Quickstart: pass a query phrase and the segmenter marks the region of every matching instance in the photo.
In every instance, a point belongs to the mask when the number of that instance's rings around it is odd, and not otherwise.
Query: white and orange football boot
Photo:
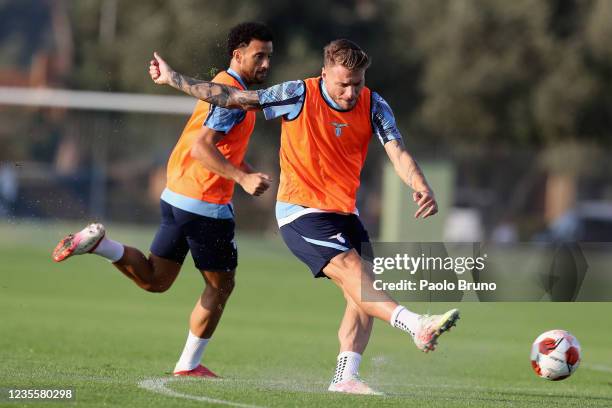
[[[79,232],[67,236],[59,242],[53,252],[52,257],[55,262],[60,262],[74,255],[78,255],[90,253],[94,250],[105,236],[105,229],[103,225],[99,223],[92,223]]]
[[[366,395],[385,395],[380,392],[373,389],[367,384],[357,375],[353,375],[353,376],[347,379],[337,383],[331,383],[327,391],[335,392],[351,394]]]
[[[423,315],[419,317],[419,326],[414,335],[413,339],[416,347],[425,352],[434,351],[437,344],[437,339],[445,332],[450,330],[460,318],[458,309],[452,309],[441,315]]]
[[[220,378],[220,377],[204,366],[200,364],[195,368],[191,370],[177,371],[172,374],[175,376],[184,376],[197,377],[216,378]]]

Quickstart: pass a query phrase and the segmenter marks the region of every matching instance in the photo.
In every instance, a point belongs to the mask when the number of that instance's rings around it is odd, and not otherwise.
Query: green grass
[[[56,240],[67,230],[65,225],[0,225],[0,387],[75,387],[77,400],[71,406],[148,407],[192,407],[215,406],[207,398],[268,407],[302,406],[325,407],[363,406],[390,407],[556,407],[612,407],[612,324],[612,303],[470,303],[457,304],[415,303],[407,305],[414,310],[437,312],[456,306],[463,312],[458,327],[442,338],[437,352],[426,355],[416,350],[406,335],[378,321],[361,368],[363,378],[389,395],[384,397],[363,397],[329,394],[324,391],[333,372],[337,348],[336,331],[343,305],[340,294],[331,282],[314,279],[275,237],[239,237],[240,259],[237,287],[219,328],[205,353],[205,364],[226,378],[222,380],[172,379],[168,376],[183,346],[187,331],[188,315],[204,284],[189,259],[174,286],[164,294],[150,294],[141,290],[97,256],[79,256],[59,265],[50,261],[49,253]],[[555,383],[537,378],[531,370],[528,357],[531,342],[542,331],[563,327],[577,336],[583,346],[583,365],[570,379]],[[114,238],[146,248],[153,233],[148,229],[109,228]],[[164,386],[181,396],[163,395],[138,386],[144,379],[171,379]],[[60,404],[32,402],[31,407]],[[3,403],[11,408],[18,404]]]

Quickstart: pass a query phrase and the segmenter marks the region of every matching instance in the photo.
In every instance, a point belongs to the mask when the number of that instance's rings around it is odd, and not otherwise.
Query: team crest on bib
[[[347,126],[349,125],[345,123],[331,122],[331,125],[334,126],[335,130],[335,136],[340,137],[342,134],[342,128]]]

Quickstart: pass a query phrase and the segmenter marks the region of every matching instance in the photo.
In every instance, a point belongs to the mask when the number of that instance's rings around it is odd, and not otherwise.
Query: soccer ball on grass
[[[579,365],[581,358],[581,348],[577,339],[571,334],[564,330],[552,330],[544,333],[537,337],[532,346],[531,353],[531,362],[533,369],[538,376],[553,381],[559,381],[567,378],[575,372]]]

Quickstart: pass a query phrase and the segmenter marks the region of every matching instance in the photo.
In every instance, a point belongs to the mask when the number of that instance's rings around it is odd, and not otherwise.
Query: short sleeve
[[[227,134],[235,125],[239,123],[245,118],[246,112],[240,109],[229,109],[210,105],[210,109],[207,117],[203,124],[205,126],[211,129]]]
[[[392,110],[388,104],[380,95],[375,92],[372,92],[372,105],[371,109],[372,113],[372,121],[374,133],[375,133],[383,145],[392,140],[403,139],[397,127],[394,115]]]
[[[303,81],[296,80],[286,82],[258,91],[259,102],[262,108],[265,117],[268,121],[285,115],[291,117],[295,112],[300,110],[304,100],[305,90],[305,85]]]

